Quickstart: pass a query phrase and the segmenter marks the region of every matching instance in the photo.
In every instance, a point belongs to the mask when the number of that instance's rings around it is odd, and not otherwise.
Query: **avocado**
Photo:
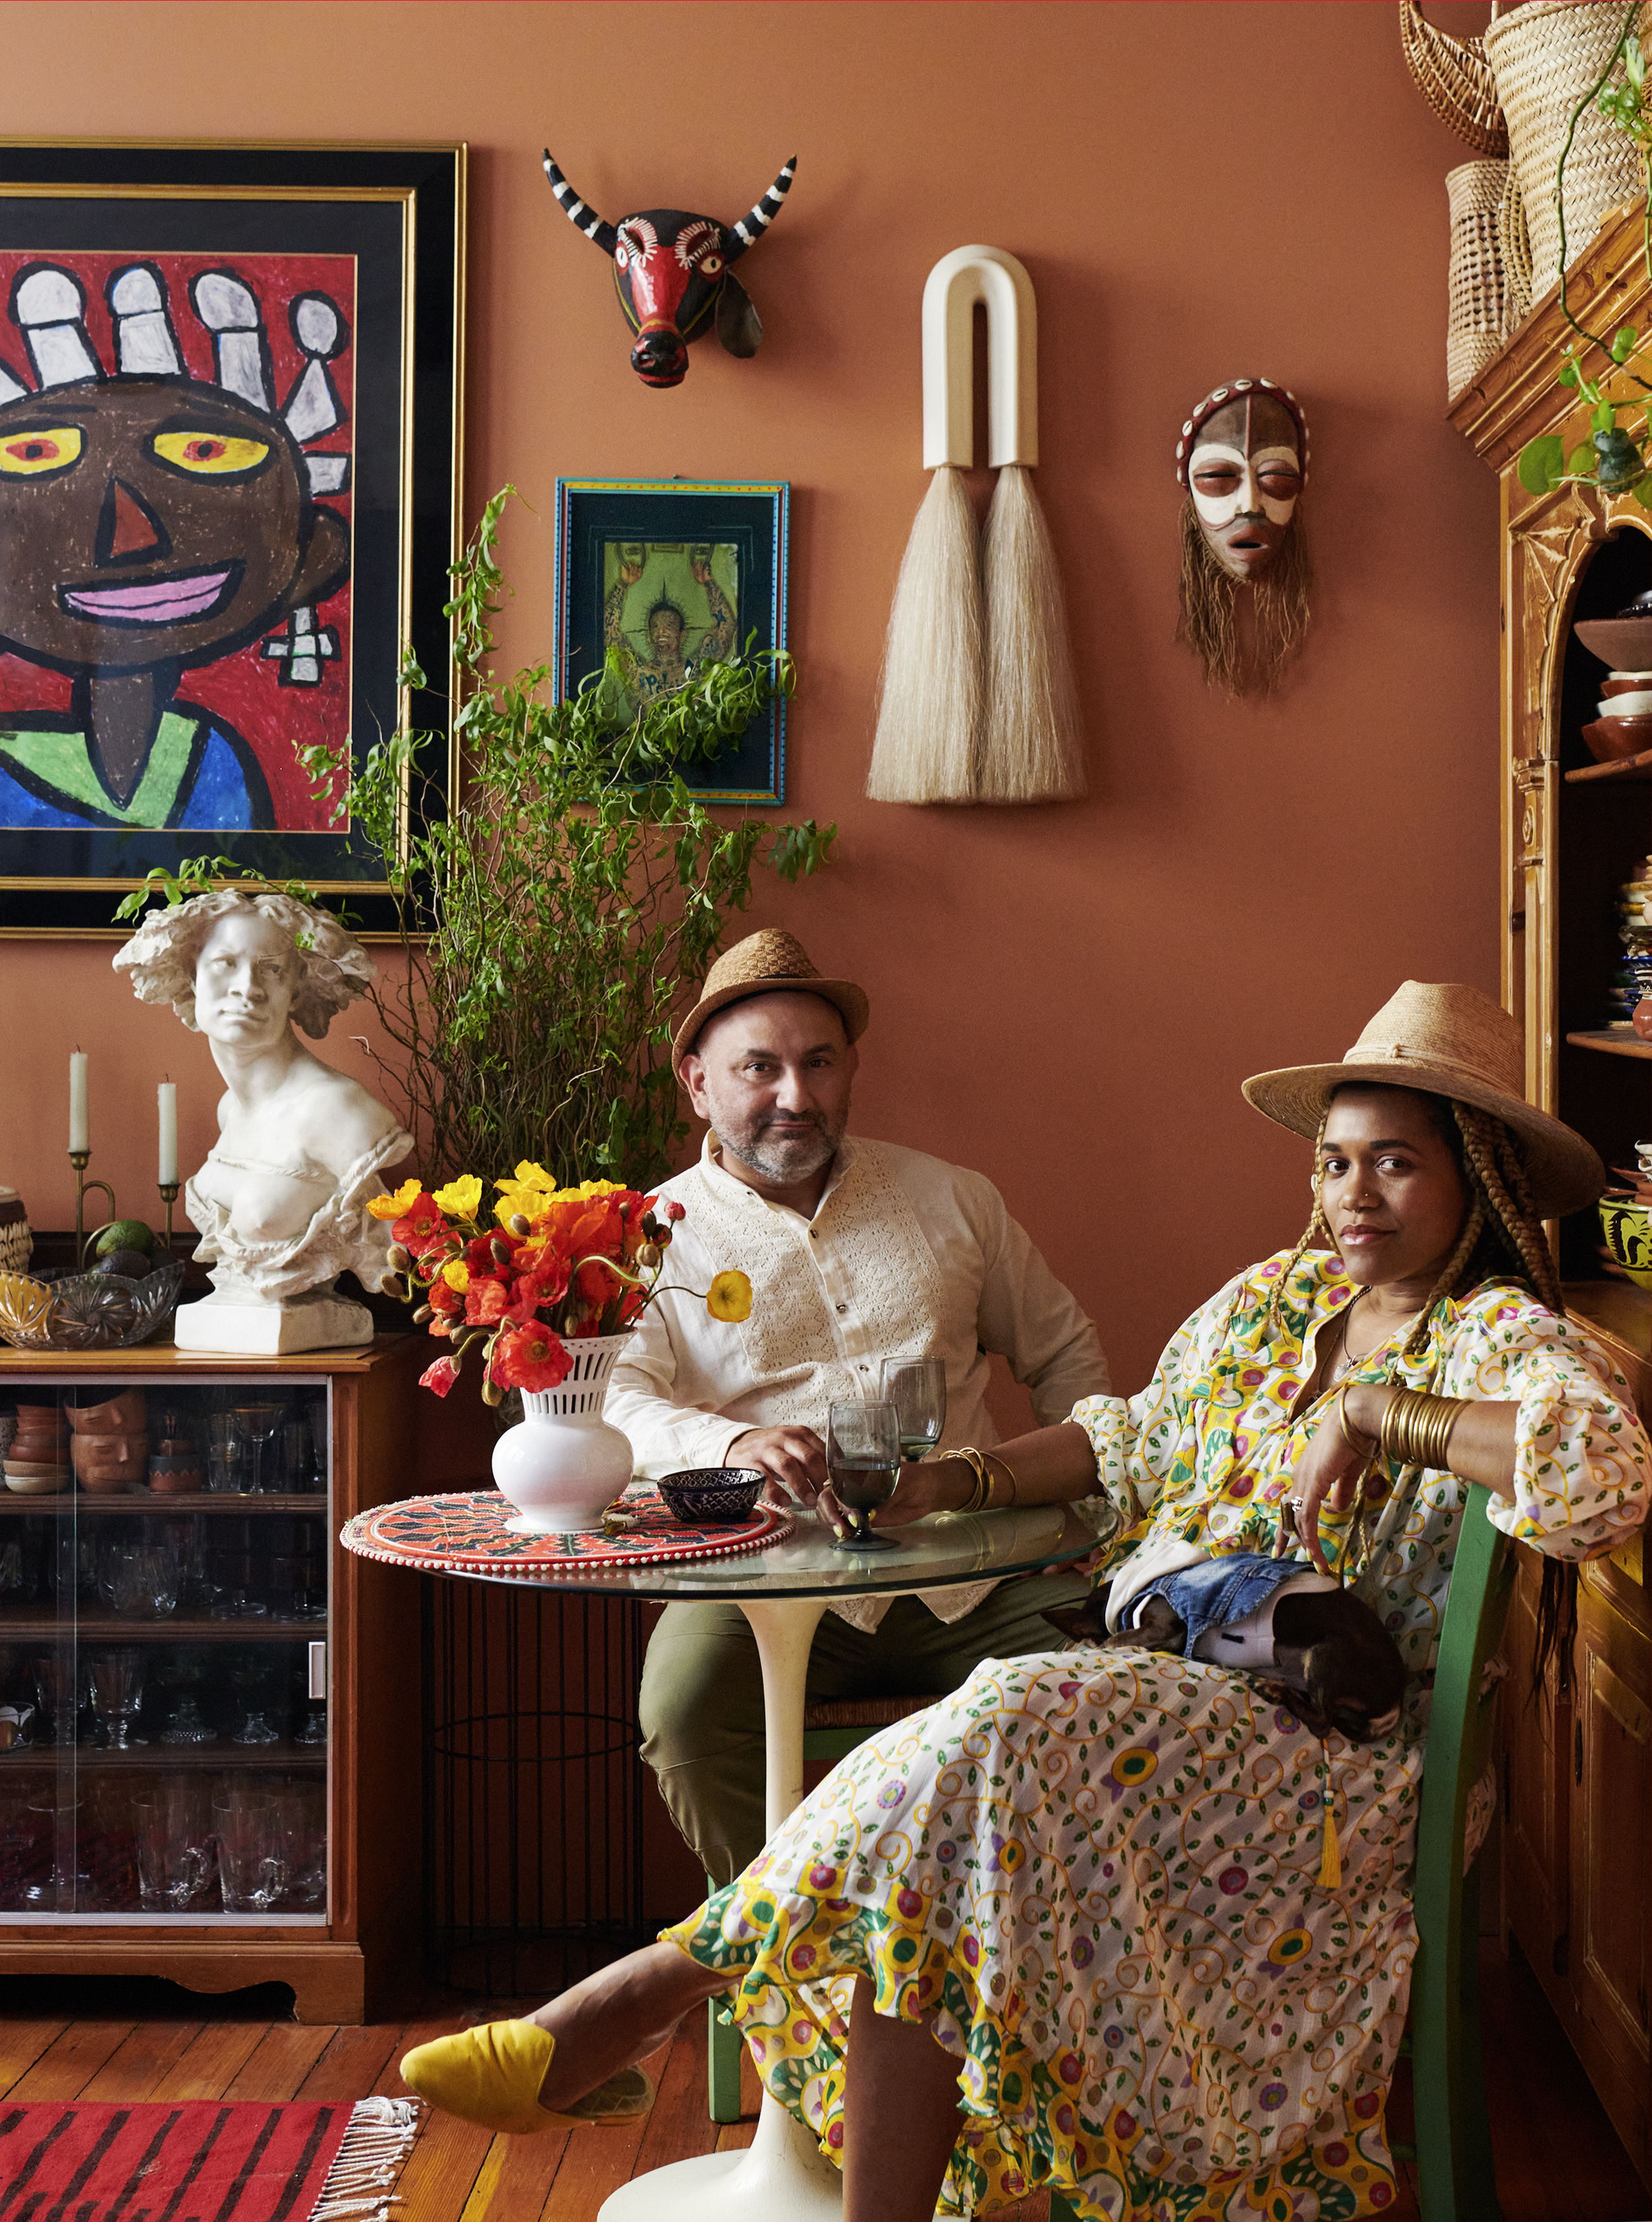
[[[117,1251],[139,1252],[147,1257],[154,1249],[155,1238],[148,1224],[135,1220],[117,1220],[99,1231],[93,1253],[101,1259]]]
[[[152,1270],[152,1259],[141,1252],[129,1247],[114,1250],[101,1257],[93,1270],[97,1275],[140,1279],[147,1277]]]

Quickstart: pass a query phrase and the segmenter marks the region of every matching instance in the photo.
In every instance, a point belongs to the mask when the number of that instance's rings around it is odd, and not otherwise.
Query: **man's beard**
[[[833,1122],[819,1112],[806,1114],[812,1130],[808,1134],[782,1139],[769,1136],[768,1120],[734,1133],[714,1117],[713,1122],[722,1149],[766,1179],[788,1186],[809,1178],[831,1162],[841,1141],[847,1120]]]

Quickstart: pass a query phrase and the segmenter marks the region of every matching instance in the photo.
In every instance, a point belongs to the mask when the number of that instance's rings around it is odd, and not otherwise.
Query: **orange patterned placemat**
[[[761,1504],[738,1524],[691,1527],[676,1522],[655,1490],[629,1491],[623,1503],[634,1524],[617,1533],[517,1534],[506,1531],[516,1508],[493,1491],[441,1495],[377,1506],[354,1516],[342,1531],[341,1541],[360,1555],[430,1572],[482,1572],[529,1579],[625,1571],[632,1567],[758,1552],[790,1533],[788,1516]]]

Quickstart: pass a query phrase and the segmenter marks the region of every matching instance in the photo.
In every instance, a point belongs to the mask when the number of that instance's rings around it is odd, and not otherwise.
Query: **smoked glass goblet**
[[[833,1403],[829,1407],[826,1448],[828,1476],[837,1498],[849,1514],[851,1524],[849,1536],[833,1539],[833,1548],[861,1552],[889,1550],[901,1547],[891,1537],[874,1532],[865,1515],[892,1497],[899,1478],[900,1448],[897,1412],[892,1402]]]

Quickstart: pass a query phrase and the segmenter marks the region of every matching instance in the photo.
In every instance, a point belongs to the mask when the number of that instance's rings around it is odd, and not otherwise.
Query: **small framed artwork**
[[[369,930],[392,923],[380,864],[336,807],[340,779],[317,771],[316,749],[361,755],[402,721],[405,644],[443,690],[412,706],[416,724],[440,731],[433,794],[453,799],[447,571],[459,551],[465,148],[46,143],[0,146],[0,932],[17,935],[112,932],[115,903],[152,869],[204,855],[317,888]]]
[[[696,666],[751,645],[758,652],[786,647],[788,484],[558,479],[556,489],[555,669],[558,699],[566,699],[614,652],[631,706],[638,708],[683,683]],[[712,763],[684,771],[684,781],[707,801],[776,806],[784,800],[784,701],[778,699]]]

